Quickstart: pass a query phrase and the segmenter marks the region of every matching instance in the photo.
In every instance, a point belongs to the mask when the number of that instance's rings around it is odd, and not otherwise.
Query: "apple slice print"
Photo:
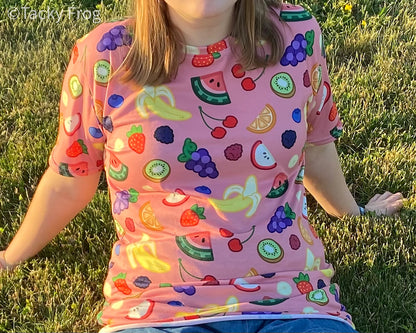
[[[167,206],[178,206],[182,204],[188,200],[190,196],[185,194],[184,191],[178,188],[174,190],[176,191],[172,193],[171,193],[165,198],[161,201]]]
[[[267,148],[262,142],[260,139],[253,144],[251,151],[251,161],[254,166],[259,169],[263,170],[267,170],[275,168],[277,165],[276,161],[270,152]]]
[[[150,315],[153,311],[153,310],[155,303],[154,301],[147,299],[136,306],[132,308],[130,308],[128,313],[126,317],[125,316],[126,319],[135,320],[140,320],[145,319],[150,316]]]
[[[239,290],[247,292],[254,292],[260,290],[261,287],[257,284],[250,284],[245,280],[242,278],[238,278],[234,279],[231,279],[229,283],[231,285],[233,285]]]
[[[71,136],[80,128],[81,124],[81,117],[80,113],[77,113],[75,114],[64,119],[64,120],[63,124],[65,133],[69,136]]]

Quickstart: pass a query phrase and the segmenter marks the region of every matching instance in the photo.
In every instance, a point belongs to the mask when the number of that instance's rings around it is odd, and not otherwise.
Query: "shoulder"
[[[298,33],[303,33],[309,30],[313,30],[320,33],[321,30],[319,24],[314,16],[308,10],[301,6],[288,3],[283,3],[279,8],[273,7],[273,10],[276,14],[276,19],[274,20],[278,27],[280,31],[286,35],[295,35]]]
[[[107,37],[112,42],[117,43],[117,38],[122,38],[128,34],[131,35],[131,31],[133,22],[133,18],[124,18],[122,19],[103,22],[96,26],[89,32],[77,40],[77,43],[84,43],[90,45],[90,46],[94,44],[99,49],[103,51],[104,47],[99,47],[98,43],[102,42],[106,43],[108,41],[104,41]],[[101,44],[107,46],[106,49],[112,50],[116,46],[123,46],[116,44]],[[124,43],[127,39],[123,39]]]
[[[120,67],[129,51],[132,43],[132,34],[133,18],[123,18],[125,19],[105,22],[99,24],[86,34],[77,40],[74,47],[73,53],[75,57],[74,61],[79,57],[84,73],[92,81],[98,66],[105,67],[110,74],[115,71]]]
[[[97,59],[105,59],[114,61],[119,58],[123,58],[128,52],[132,43],[132,32],[133,18],[125,18],[118,20],[108,21],[101,23],[95,27],[89,32],[76,41],[76,45],[80,53],[82,52],[88,56],[90,62],[91,62]]]

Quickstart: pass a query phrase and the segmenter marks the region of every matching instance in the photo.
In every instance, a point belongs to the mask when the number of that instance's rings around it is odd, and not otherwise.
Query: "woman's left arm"
[[[304,184],[306,188],[314,197],[327,213],[334,216],[339,217],[346,215],[360,215],[360,211],[358,206],[347,186],[339,161],[338,155],[334,143],[333,142],[321,145],[307,145],[305,152],[305,165]],[[383,195],[377,194],[365,205],[365,210],[374,212],[378,215],[391,215],[400,210],[403,205],[403,197],[401,193],[395,193],[385,192]]]

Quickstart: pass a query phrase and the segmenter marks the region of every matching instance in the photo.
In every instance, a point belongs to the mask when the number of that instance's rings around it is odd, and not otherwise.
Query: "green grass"
[[[347,306],[360,332],[414,332],[416,328],[416,135],[416,8],[411,0],[391,1],[375,0],[351,1],[352,11],[346,9],[346,1],[300,1],[316,15],[326,36],[328,61],[334,95],[345,126],[345,133],[337,145],[349,188],[360,203],[364,203],[376,193],[384,191],[402,191],[408,200],[400,215],[389,218],[370,217],[334,219],[328,216],[310,199],[311,220],[326,245],[328,260],[334,264],[337,271],[335,279],[341,286],[341,300]],[[8,19],[4,2],[0,1],[0,248],[4,248],[10,241],[22,220],[40,177],[47,166],[47,157],[56,139],[59,98],[64,71],[74,42],[94,27],[93,22],[66,20],[60,23]],[[104,304],[101,290],[112,243],[115,239],[106,187],[103,180],[96,195],[88,207],[53,241],[38,255],[12,272],[0,275],[0,332],[85,332],[99,330],[94,318]],[[104,12],[105,19],[123,16],[121,2],[115,1],[113,10]],[[53,1],[33,1],[38,6],[57,3]]]

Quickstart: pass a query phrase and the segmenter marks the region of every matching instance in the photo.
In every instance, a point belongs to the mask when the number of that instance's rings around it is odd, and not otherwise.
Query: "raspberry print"
[[[145,148],[145,137],[143,133],[142,132],[142,125],[136,126],[133,125],[130,131],[128,133],[127,131],[128,143],[129,147],[134,151],[139,154],[143,153]]]
[[[234,161],[238,160],[242,155],[243,149],[242,145],[237,143],[227,147],[224,151],[224,154],[227,160]]]
[[[154,135],[155,139],[160,142],[165,144],[169,144],[174,142],[174,134],[172,129],[168,126],[160,126],[155,130]]]

